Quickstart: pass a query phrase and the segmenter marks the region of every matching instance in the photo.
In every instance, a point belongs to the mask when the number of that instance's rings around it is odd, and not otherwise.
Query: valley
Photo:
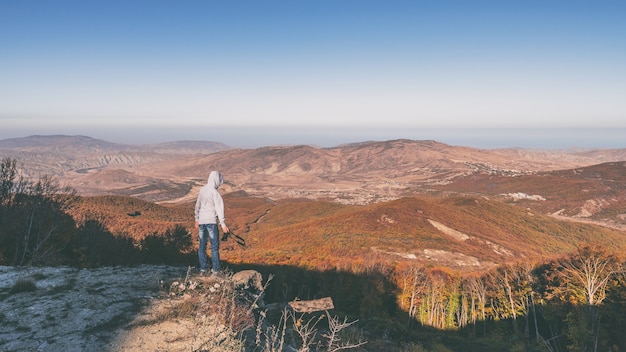
[[[162,232],[174,224],[183,226],[193,233],[192,211],[198,189],[203,185],[210,170],[221,170],[226,182],[219,190],[225,195],[231,229],[247,238],[252,250],[242,251],[226,244],[234,262],[256,261],[269,254],[277,262],[293,265],[301,264],[341,266],[339,258],[350,261],[365,257],[436,264],[464,270],[482,270],[503,262],[571,251],[581,241],[591,241],[594,233],[603,233],[604,241],[615,248],[626,248],[623,231],[626,227],[626,162],[626,149],[549,151],[510,149],[485,150],[444,144],[434,141],[398,140],[360,143],[329,148],[305,146],[271,146],[255,149],[235,149],[213,142],[177,142],[142,147],[119,145],[80,136],[40,136],[0,142],[3,157],[32,156],[20,160],[25,174],[46,170],[85,197],[72,212],[80,222],[88,214],[102,220],[112,233],[140,239],[155,231]],[[328,236],[343,240],[337,245],[321,240]],[[326,255],[313,254],[314,248],[323,248]],[[125,214],[140,212],[141,216],[130,217]],[[278,252],[270,248],[281,242]]]
[[[51,246],[60,256],[37,256],[38,242],[29,250],[16,243],[1,255],[7,258],[22,250],[22,258],[34,258],[44,263],[67,262],[86,267],[172,264],[193,268],[196,263],[197,237],[192,214],[196,196],[211,169],[223,171],[226,183],[219,189],[225,199],[227,223],[233,233],[229,240],[220,242],[221,259],[228,271],[252,269],[273,280],[264,295],[269,302],[332,297],[336,313],[361,318],[359,328],[371,335],[371,352],[398,342],[413,347],[417,341],[436,351],[444,345],[455,350],[488,351],[508,350],[524,342],[536,350],[548,342],[554,348],[566,346],[576,335],[559,326],[563,338],[547,340],[551,332],[550,319],[564,320],[584,305],[584,297],[565,271],[589,260],[601,260],[614,280],[602,289],[600,300],[607,296],[607,303],[596,308],[609,318],[603,327],[611,336],[605,340],[624,345],[619,334],[620,319],[609,315],[623,310],[623,256],[626,245],[626,150],[534,151],[513,149],[485,150],[447,145],[433,141],[400,140],[362,143],[323,149],[307,146],[280,146],[246,150],[208,143],[170,143],[166,146],[134,147],[115,145],[85,137],[42,136],[0,142],[0,158],[19,162],[18,175],[36,180],[45,174],[76,191],[55,199],[40,225],[56,236]],[[9,207],[17,198],[8,197],[3,209],[3,240],[7,243],[21,234],[29,208]],[[517,329],[534,319],[535,331],[522,335]],[[205,151],[197,153],[188,146],[206,146]],[[562,302],[576,302],[564,311]],[[510,341],[511,333],[522,342]]]
[[[216,168],[225,176],[224,194],[242,191],[251,196],[272,199],[297,199],[326,200],[343,204],[365,205],[418,195],[443,196],[455,194],[481,196],[527,206],[544,214],[551,214],[560,218],[600,223],[622,230],[625,223],[624,184],[626,149],[570,150],[480,149],[448,145],[434,141],[395,140],[378,142],[366,142],[329,148],[319,148],[308,146],[271,146],[254,149],[234,149],[216,142],[183,141],[153,145],[135,146],[111,143],[82,136],[33,136],[24,138],[0,141],[0,157],[12,157],[21,163],[20,169],[26,177],[51,176],[72,187],[82,195],[123,195],[163,204],[178,204],[194,201],[199,188],[205,184],[208,173]]]

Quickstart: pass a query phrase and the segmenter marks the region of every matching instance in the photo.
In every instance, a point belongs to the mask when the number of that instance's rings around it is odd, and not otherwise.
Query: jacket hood
[[[209,176],[208,179],[207,184],[213,186],[216,190],[223,182],[223,178],[220,172],[216,171],[212,171]]]

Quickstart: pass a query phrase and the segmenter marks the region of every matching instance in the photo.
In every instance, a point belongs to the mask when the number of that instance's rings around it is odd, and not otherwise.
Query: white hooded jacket
[[[217,190],[219,186],[223,183],[222,175],[217,171],[212,171],[209,176],[207,184],[201,188],[195,205],[195,219],[198,224],[216,224],[218,220],[221,226],[225,227],[224,205],[223,200],[220,194]]]

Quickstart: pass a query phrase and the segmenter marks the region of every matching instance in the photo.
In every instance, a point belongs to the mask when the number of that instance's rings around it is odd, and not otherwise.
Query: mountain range
[[[483,175],[511,177],[578,168],[610,162],[626,161],[626,149],[560,150],[497,149],[490,150],[448,145],[434,141],[396,140],[376,142],[368,142],[324,148],[301,145],[291,146],[271,146],[253,149],[237,149],[218,142],[198,141],[184,141],[146,145],[132,145],[112,143],[83,136],[58,136],[37,136],[0,140],[0,157],[12,157],[19,161],[26,176],[34,177],[46,174],[67,183],[84,195],[127,195],[155,202],[179,202],[194,198],[198,188],[205,183],[209,172],[216,169],[222,172],[226,181],[225,192],[244,191],[249,194],[277,199],[288,198],[330,199],[334,201],[353,204],[364,204],[401,197],[430,190],[434,186],[449,184],[472,175]]]
[[[0,140],[0,158],[17,158],[22,174],[31,177],[47,174],[76,189],[83,199],[74,216],[101,211],[101,218],[111,219],[105,225],[114,233],[152,231],[177,223],[193,230],[193,201],[211,170],[221,170],[226,182],[222,188],[232,229],[245,238],[251,250],[239,250],[233,241],[224,246],[230,260],[244,262],[258,261],[322,267],[373,256],[387,260],[420,261],[455,267],[482,268],[496,263],[568,252],[582,242],[598,241],[614,249],[626,250],[626,149],[551,150],[505,149],[490,150],[448,145],[435,141],[398,140],[374,141],[324,148],[302,145],[241,149],[214,142],[188,141],[136,146],[112,143],[83,136],[33,136],[24,138]],[[133,218],[127,214],[142,214]]]

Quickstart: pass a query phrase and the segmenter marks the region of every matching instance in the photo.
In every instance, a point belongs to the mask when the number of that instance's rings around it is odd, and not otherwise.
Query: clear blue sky
[[[139,143],[191,139],[214,140],[243,147],[264,144],[330,144],[369,139],[414,138],[448,141],[440,131],[454,129],[456,136],[478,134],[486,128],[523,131],[529,148],[539,135],[549,136],[552,129],[577,129],[570,146],[593,127],[599,143],[607,141],[603,131],[611,131],[616,147],[626,147],[626,92],[626,2],[565,0],[433,1],[303,0],[278,1],[94,0],[0,0],[0,139],[36,134],[83,134],[119,142]],[[525,144],[501,137],[503,143]]]

